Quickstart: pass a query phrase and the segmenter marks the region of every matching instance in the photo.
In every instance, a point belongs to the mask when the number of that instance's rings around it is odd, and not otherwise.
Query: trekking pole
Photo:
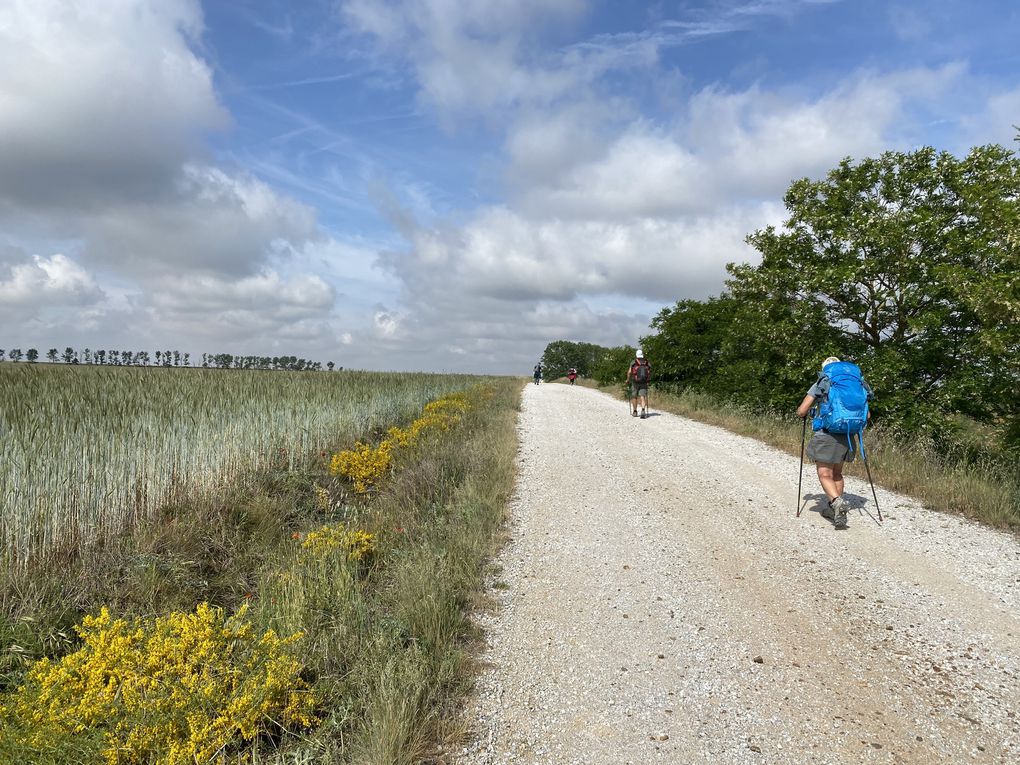
[[[801,493],[804,458],[804,453],[806,437],[806,424],[807,418],[806,416],[802,418],[802,440],[800,456],[800,466],[798,482],[798,492],[796,518],[800,516],[803,502]]]
[[[880,523],[884,521],[879,505],[875,488],[870,471],[869,462],[862,448],[862,455],[875,503],[879,521]]]

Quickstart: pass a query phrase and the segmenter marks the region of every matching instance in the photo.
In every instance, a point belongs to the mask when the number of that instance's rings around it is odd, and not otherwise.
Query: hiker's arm
[[[797,416],[800,418],[806,418],[815,400],[815,397],[811,395],[806,395],[797,410]]]

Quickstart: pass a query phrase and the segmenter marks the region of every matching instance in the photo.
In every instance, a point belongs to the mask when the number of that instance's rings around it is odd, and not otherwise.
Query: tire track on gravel
[[[1012,537],[925,510],[912,500],[878,490],[888,522],[882,527],[854,510],[849,531],[837,533],[812,507],[794,519],[797,459],[726,431],[665,414],[642,421],[629,417],[624,404],[588,389],[558,385],[526,386],[520,422],[520,473],[511,524],[512,539],[500,557],[506,589],[496,590],[499,613],[479,617],[488,632],[488,663],[467,713],[475,737],[458,763],[803,763],[1016,762],[1020,757],[1020,581],[1020,546]],[[847,493],[871,497],[867,485],[850,478]]]

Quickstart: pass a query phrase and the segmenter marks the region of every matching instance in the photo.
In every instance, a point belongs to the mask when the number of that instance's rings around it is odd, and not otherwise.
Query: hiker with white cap
[[[642,350],[638,348],[635,360],[631,365],[626,379],[631,388],[631,406],[632,416],[638,416],[638,407],[640,403],[640,416],[643,420],[647,415],[648,386],[650,379],[650,365],[644,357]]]
[[[810,388],[797,410],[797,415],[805,420],[817,401],[819,408],[813,424],[814,434],[807,447],[807,456],[816,462],[817,475],[828,500],[828,505],[820,513],[833,522],[836,529],[847,529],[847,513],[849,506],[843,495],[844,490],[843,463],[854,460],[855,451],[854,432],[859,444],[860,430],[833,425],[834,421],[846,422],[847,416],[856,414],[861,430],[870,416],[867,404],[873,397],[873,392],[857,365],[849,362],[841,362],[839,358],[831,356],[824,360],[818,379]]]

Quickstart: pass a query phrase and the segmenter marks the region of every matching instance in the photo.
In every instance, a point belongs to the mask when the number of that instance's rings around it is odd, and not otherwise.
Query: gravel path
[[[520,476],[511,514],[511,540],[501,554],[502,580],[493,590],[497,612],[478,616],[488,635],[487,663],[466,713],[473,740],[454,761],[462,765],[545,763],[1017,763],[1020,759],[1020,546],[1013,537],[923,509],[916,501],[880,490],[884,527],[868,516],[872,503],[868,484],[849,478],[850,530],[837,533],[811,500],[799,520],[794,515],[798,460],[744,437],[668,414],[631,419],[624,403],[589,389],[555,384],[526,387],[520,419]],[[811,466],[805,468],[806,494],[821,497]]]

